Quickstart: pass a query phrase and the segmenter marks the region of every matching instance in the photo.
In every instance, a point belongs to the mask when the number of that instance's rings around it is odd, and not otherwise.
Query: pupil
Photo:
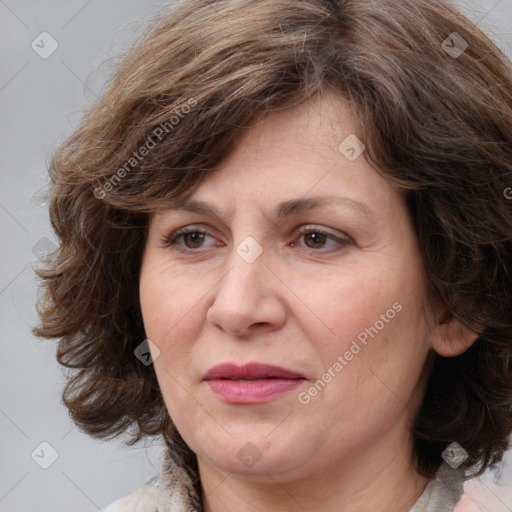
[[[202,239],[204,236],[202,233],[187,233],[186,236],[193,246],[193,244],[196,244],[201,243]],[[187,246],[191,244],[188,243],[186,243]]]
[[[320,233],[309,233],[308,236],[313,242],[313,244],[317,244],[322,245],[325,243],[325,237],[327,236]]]

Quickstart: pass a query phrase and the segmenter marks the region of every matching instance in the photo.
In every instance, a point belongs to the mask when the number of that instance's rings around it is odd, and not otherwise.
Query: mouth
[[[267,402],[286,392],[295,388],[305,382],[305,377],[298,373],[281,367],[259,363],[250,363],[242,366],[238,366],[230,363],[225,363],[213,367],[206,373],[203,379],[216,396],[226,403],[233,404],[251,404]]]
[[[240,366],[230,363],[224,363],[213,367],[204,375],[203,380],[217,380],[221,379],[225,380],[250,381],[276,379],[304,379],[304,376],[296,372],[277,366],[260,363],[250,363]]]

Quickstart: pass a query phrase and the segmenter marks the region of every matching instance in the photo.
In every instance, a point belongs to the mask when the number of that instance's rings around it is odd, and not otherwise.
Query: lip
[[[225,402],[233,404],[250,404],[267,402],[295,388],[304,382],[305,378],[296,372],[277,366],[260,363],[250,363],[240,366],[230,363],[224,363],[213,367],[205,374],[203,379],[217,396]]]
[[[223,363],[210,368],[203,378],[204,380],[223,379],[229,379],[233,380],[240,379],[249,379],[253,380],[258,379],[272,378],[293,379],[304,379],[304,377],[296,372],[280,367],[257,362],[255,363],[248,363],[241,366],[231,363]]]

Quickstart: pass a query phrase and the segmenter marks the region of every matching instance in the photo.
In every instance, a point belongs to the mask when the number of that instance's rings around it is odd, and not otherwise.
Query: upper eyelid
[[[195,230],[205,232],[210,236],[211,234],[209,230],[219,231],[218,229],[210,225],[209,224],[205,225],[201,223],[193,224],[187,224],[181,227],[170,230],[166,230],[169,234],[187,230]],[[300,229],[318,229],[319,231],[323,231],[333,235],[334,236],[338,236],[334,228],[325,227],[318,224],[308,223],[310,224],[301,224],[299,228],[294,228],[294,233]],[[347,236],[345,233],[343,236]]]
[[[333,229],[313,224],[304,224],[293,230],[293,234],[304,235],[304,231],[309,232],[318,232],[341,242],[352,242],[352,238],[345,233],[338,233],[331,231]],[[201,225],[189,224],[173,230],[164,238],[170,239],[171,237],[176,241],[179,237],[192,232],[199,232],[207,236],[214,238],[216,238],[209,230],[210,226],[205,227]]]

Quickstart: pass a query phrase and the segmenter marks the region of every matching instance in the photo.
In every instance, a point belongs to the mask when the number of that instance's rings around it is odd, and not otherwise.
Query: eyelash
[[[193,249],[189,248],[178,247],[178,240],[185,235],[192,233],[196,233],[211,237],[207,231],[194,227],[185,227],[165,236],[162,241],[164,247],[170,248],[185,253],[190,253],[199,252],[202,248]],[[332,240],[338,242],[342,247],[350,244],[350,240],[340,238],[322,229],[312,226],[305,226],[298,231],[300,237],[311,233],[323,235]],[[308,250],[314,252],[328,252],[326,251],[322,251],[322,247],[318,249],[305,247]],[[297,242],[293,242],[294,247]]]

